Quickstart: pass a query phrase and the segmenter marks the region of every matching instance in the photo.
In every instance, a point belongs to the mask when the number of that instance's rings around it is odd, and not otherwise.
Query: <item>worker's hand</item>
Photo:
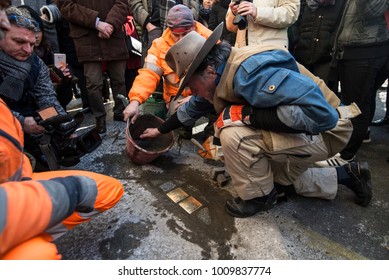
[[[42,134],[45,132],[45,128],[42,126],[37,124],[34,118],[32,117],[25,117],[24,122],[23,129],[25,133],[32,135],[37,135]]]
[[[130,117],[130,123],[133,124],[134,124],[137,118],[140,113],[140,106],[139,102],[134,100],[135,101],[131,101],[129,105],[127,106],[123,112],[124,117],[124,121],[127,121]]]
[[[174,112],[178,110],[179,107],[183,105],[190,100],[191,96],[187,96],[187,97],[180,99],[178,99],[174,105]]]
[[[161,135],[161,134],[157,128],[147,128],[140,136],[141,139],[150,138],[154,138],[160,135]]]

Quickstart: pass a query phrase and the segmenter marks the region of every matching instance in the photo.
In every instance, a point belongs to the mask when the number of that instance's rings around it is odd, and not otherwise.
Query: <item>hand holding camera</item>
[[[235,16],[233,23],[233,24],[237,25],[240,30],[242,30],[246,28],[247,24],[247,16],[249,15],[255,18],[257,14],[257,10],[256,6],[252,3],[252,0],[235,0],[231,2],[230,7],[231,11]]]

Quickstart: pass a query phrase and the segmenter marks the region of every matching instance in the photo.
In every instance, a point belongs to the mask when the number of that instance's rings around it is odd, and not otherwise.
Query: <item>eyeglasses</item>
[[[41,31],[39,27],[39,25],[35,20],[27,18],[26,17],[14,14],[12,14],[7,16],[10,22],[22,27],[32,30],[35,32],[37,32]]]

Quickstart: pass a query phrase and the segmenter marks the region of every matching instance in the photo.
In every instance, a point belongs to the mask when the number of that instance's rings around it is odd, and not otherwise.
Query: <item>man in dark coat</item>
[[[114,116],[114,120],[123,120],[123,114],[124,106],[119,98],[118,100],[116,95],[126,95],[125,82],[125,72],[127,60],[129,56],[126,46],[125,39],[125,35],[122,30],[122,26],[125,22],[130,10],[127,0],[105,0],[97,1],[75,0],[56,0],[57,5],[63,17],[69,22],[70,28],[70,36],[74,41],[77,54],[80,63],[84,64],[84,73],[86,78],[90,107],[96,119],[96,127],[100,134],[106,133],[106,112],[104,107],[102,94],[103,82],[102,63],[106,62],[107,69],[110,75],[113,96],[115,103],[113,110]]]

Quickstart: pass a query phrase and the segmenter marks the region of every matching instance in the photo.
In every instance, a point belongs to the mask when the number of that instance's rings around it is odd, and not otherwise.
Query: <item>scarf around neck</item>
[[[31,68],[31,57],[26,61],[19,61],[10,56],[4,52],[0,50],[0,95],[5,96],[13,100],[18,101],[22,98],[24,90],[24,86],[29,77],[29,75]]]

